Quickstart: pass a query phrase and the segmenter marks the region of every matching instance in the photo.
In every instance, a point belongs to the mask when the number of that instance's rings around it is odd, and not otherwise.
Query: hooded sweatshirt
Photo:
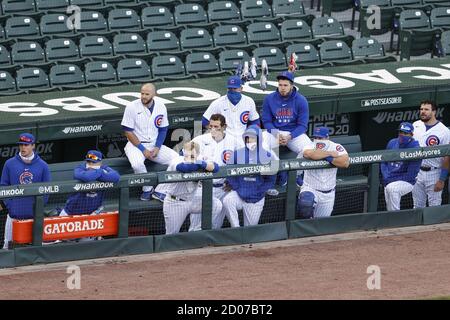
[[[2,186],[37,183],[42,182],[49,182],[51,179],[50,171],[46,162],[40,158],[38,154],[35,155],[31,163],[25,163],[21,158],[19,154],[15,154],[17,155],[7,160],[3,168],[0,184]],[[5,203],[9,211],[9,216],[14,219],[30,219],[34,217],[34,209],[35,197],[18,197],[6,200]],[[44,202],[46,203],[48,199],[48,196],[44,196]]]
[[[419,172],[422,160],[415,160],[411,161],[407,161],[385,162],[381,163],[381,170],[383,178],[383,182],[384,186],[385,186],[392,182],[399,181],[404,181],[410,183],[414,185],[416,181],[416,178]],[[393,138],[395,139],[390,140],[387,146],[386,150],[393,149],[397,149],[418,148],[420,143],[412,138],[408,143],[404,144],[400,144],[398,138]]]
[[[293,139],[299,136],[307,131],[309,118],[309,107],[306,98],[297,92],[296,88],[294,87],[290,95],[286,98],[280,95],[278,90],[265,97],[262,109],[262,120],[264,127],[270,132],[274,129],[290,132]]]
[[[267,190],[273,188],[276,180],[276,175],[264,175],[256,174],[254,175],[228,177],[226,180],[233,190],[237,192],[240,198],[246,202],[251,203],[255,203],[263,199]],[[255,150],[250,150],[246,147],[239,149],[234,152],[234,155],[227,164],[267,164],[274,159],[271,153],[265,150],[262,146],[262,131],[258,126],[254,125],[248,127],[243,136],[245,143],[245,136],[251,135],[257,137],[257,146]]]

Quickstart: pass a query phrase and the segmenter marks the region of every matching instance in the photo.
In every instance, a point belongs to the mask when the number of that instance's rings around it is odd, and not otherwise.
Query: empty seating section
[[[405,59],[426,53],[438,56],[450,55],[450,1],[438,0],[322,0],[322,11],[312,15],[307,12],[302,0],[221,0],[217,1],[171,0],[3,0],[0,9],[0,94],[11,94],[30,90],[35,91],[128,83],[232,74],[238,65],[255,57],[259,64],[265,58],[271,71],[285,70],[291,54],[295,52],[298,57],[297,65],[302,69],[347,64],[397,61],[396,56],[386,54],[384,45],[372,37],[391,32],[391,50],[396,39],[398,59]],[[351,29],[357,20],[360,33],[357,37],[345,33],[344,26],[332,13],[350,9]],[[369,23],[372,5],[378,6],[381,15],[378,28],[370,28]],[[77,7],[82,8],[77,20],[72,14]]]

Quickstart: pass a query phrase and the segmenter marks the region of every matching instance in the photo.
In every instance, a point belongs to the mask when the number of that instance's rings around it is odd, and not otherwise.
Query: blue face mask
[[[229,90],[227,94],[227,96],[231,103],[234,105],[238,104],[241,99],[242,96],[240,92],[233,91]]]
[[[399,135],[399,144],[401,145],[405,145],[409,143],[412,139],[412,137]]]

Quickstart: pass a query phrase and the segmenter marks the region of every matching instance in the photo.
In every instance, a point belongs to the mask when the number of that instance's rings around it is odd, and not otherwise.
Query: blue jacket
[[[100,191],[84,192],[73,194],[69,197],[64,208],[65,212],[70,215],[89,214],[96,210],[102,205],[105,193],[105,191],[101,190]],[[84,162],[74,169],[74,179],[79,180],[82,182],[91,182],[95,181],[106,182],[119,182],[120,176],[116,170],[104,165],[99,169],[87,169]]]
[[[416,181],[416,178],[419,172],[422,160],[415,160],[411,161],[385,162],[381,163],[381,170],[383,178],[383,182],[384,186],[392,182],[397,181],[405,181],[414,185]],[[387,146],[386,150],[395,149],[400,149],[415,148],[419,147],[419,142],[413,139],[406,145],[399,145],[398,137],[390,140]]]
[[[249,203],[256,203],[265,197],[266,191],[274,187],[277,175],[263,175],[257,174],[255,175],[228,177],[225,181],[231,186],[232,190],[236,191],[242,200]],[[264,149],[262,146],[262,130],[255,126],[251,127],[258,132],[258,141],[256,150],[252,151],[245,147],[235,151],[233,156],[227,164],[268,164],[272,159],[272,154]]]
[[[43,182],[49,182],[51,179],[50,171],[47,163],[39,157],[39,155],[35,153],[34,159],[29,163],[25,163],[17,153],[15,157],[13,157],[7,160],[3,168],[0,185],[5,186],[36,183]],[[34,210],[35,196],[30,197],[24,197],[8,199],[4,201],[9,211],[9,216],[14,219],[30,219],[34,217]],[[45,204],[48,200],[48,196],[44,197]]]
[[[290,133],[293,139],[307,131],[309,118],[309,107],[306,98],[296,91],[295,86],[290,96],[286,98],[282,97],[279,93],[278,90],[265,97],[262,109],[262,120],[264,127],[270,132],[275,129],[292,132]]]

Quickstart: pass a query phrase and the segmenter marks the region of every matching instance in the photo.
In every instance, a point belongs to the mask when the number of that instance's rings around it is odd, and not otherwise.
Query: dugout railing
[[[298,190],[296,183],[297,169],[306,170],[331,167],[326,161],[313,161],[301,159],[282,160],[271,165],[239,165],[222,167],[217,174],[197,172],[186,174],[175,172],[161,172],[138,175],[123,175],[118,183],[101,184],[94,182],[85,184],[75,181],[57,181],[41,184],[18,185],[0,188],[0,199],[30,196],[35,197],[35,214],[32,232],[32,244],[15,247],[11,250],[0,250],[0,267],[9,267],[30,264],[145,253],[195,248],[213,245],[226,245],[281,240],[291,238],[343,232],[354,230],[370,230],[382,228],[437,223],[450,221],[450,206],[444,205],[438,207],[422,209],[409,209],[396,212],[378,212],[380,193],[380,163],[386,161],[404,161],[418,159],[442,157],[450,154],[450,145],[414,149],[390,150],[350,153],[350,169],[360,166],[367,166],[365,181],[356,181],[366,186],[364,191],[367,213],[361,213],[364,209],[350,214],[337,215],[324,219],[300,219],[296,214],[296,206]],[[280,219],[248,227],[211,229],[212,187],[214,178],[272,172],[275,167],[280,171],[288,171],[288,180],[286,189],[281,191],[280,195],[273,198],[279,202],[274,208]],[[55,197],[83,191],[106,190],[111,193],[111,199],[115,200],[119,213],[118,231],[116,236],[99,241],[81,242],[66,242],[46,246],[42,246],[44,218],[47,212],[43,196]],[[153,185],[202,179],[202,230],[194,232],[183,232],[173,235],[165,235],[161,233],[140,234],[130,235],[130,212],[134,210],[130,196],[144,185]],[[351,187],[355,179],[351,176],[342,175],[338,179],[337,188]],[[141,202],[142,210],[152,209]],[[158,209],[161,218],[163,213]],[[2,222],[0,228],[5,228]]]

